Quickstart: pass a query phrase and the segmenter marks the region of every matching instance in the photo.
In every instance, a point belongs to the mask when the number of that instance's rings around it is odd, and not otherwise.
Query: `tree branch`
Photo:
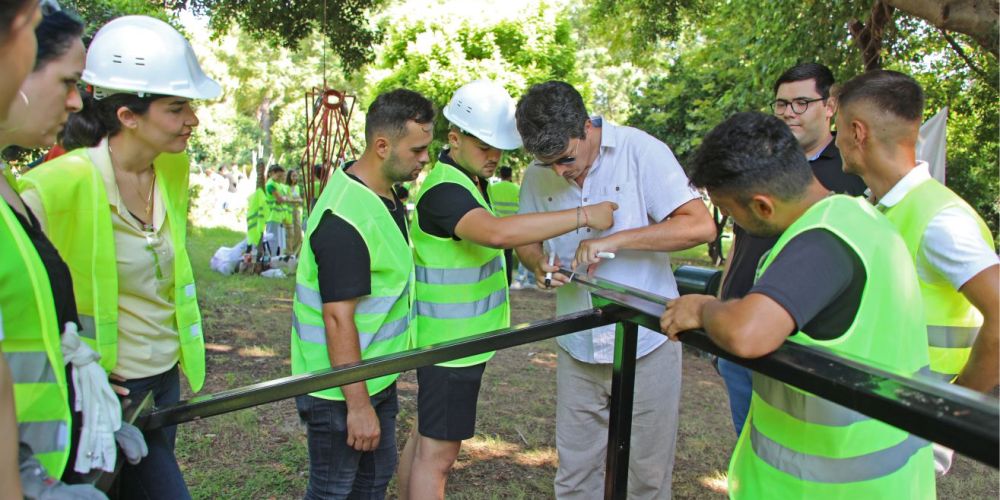
[[[952,35],[951,35],[943,29],[938,28],[939,31],[953,49],[963,60],[970,69],[979,76],[985,82],[994,89],[998,89],[997,83],[986,71],[974,64],[974,62],[968,56]]]
[[[888,4],[908,14],[925,20],[937,28],[962,33],[969,36],[995,57],[1000,56],[1000,42],[998,42],[998,16],[1000,16],[1000,4],[995,0],[883,0]]]

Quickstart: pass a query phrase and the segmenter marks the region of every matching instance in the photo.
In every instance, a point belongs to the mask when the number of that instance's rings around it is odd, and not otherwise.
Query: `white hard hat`
[[[477,80],[464,85],[455,92],[443,113],[452,125],[498,149],[511,150],[521,147],[522,141],[516,128],[515,117],[515,102],[502,86],[490,80]]]
[[[123,16],[115,19],[103,26],[95,35],[87,52],[86,65],[81,78],[86,83],[93,86],[95,98],[100,99],[114,94],[123,93],[137,94],[141,96],[153,94],[200,99],[211,99],[220,95],[221,91],[219,84],[204,74],[190,44],[179,32],[163,21],[147,16]]]

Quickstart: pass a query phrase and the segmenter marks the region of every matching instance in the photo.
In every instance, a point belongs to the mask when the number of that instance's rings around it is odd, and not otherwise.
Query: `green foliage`
[[[345,69],[357,70],[373,59],[373,47],[382,40],[381,32],[371,27],[368,21],[371,14],[381,4],[383,0],[305,0],[292,2],[279,0],[192,0],[179,2],[191,8],[197,13],[211,16],[210,26],[219,37],[235,26],[239,26],[256,40],[262,40],[287,49],[296,49],[318,29],[324,34],[331,49],[343,62]]]
[[[571,23],[553,8],[538,4],[507,18],[485,17],[480,9],[463,16],[460,12],[445,17],[432,10],[425,19],[385,17],[392,22],[386,26],[387,36],[384,50],[372,73],[383,76],[366,93],[368,103],[381,92],[401,87],[418,91],[434,102],[437,110],[443,109],[452,95],[461,85],[480,78],[491,79],[503,85],[516,100],[530,85],[554,79],[568,81],[587,93],[577,69],[577,51]],[[442,116],[436,122],[434,150],[440,150],[446,140],[447,122]],[[513,166],[526,164],[526,157],[518,156]]]
[[[145,15],[161,19],[179,28],[179,24],[174,17],[159,4],[145,0],[61,0],[60,5],[66,10],[77,13],[86,25],[85,38],[88,39],[105,24],[114,18],[127,15]]]
[[[702,17],[699,31],[685,34],[659,73],[634,92],[634,109],[628,121],[667,142],[682,161],[700,142],[703,135],[733,112],[752,110],[767,111],[767,103],[773,98],[773,82],[783,70],[799,62],[816,61],[831,67],[838,81],[846,80],[862,71],[860,54],[845,25],[852,18],[866,19],[869,3],[861,0],[838,2],[803,1],[796,4],[775,1],[733,0],[719,1]],[[940,33],[926,22],[897,13],[895,26],[886,32],[883,60],[885,67],[913,75],[924,87],[927,97],[926,118],[945,106],[950,106],[948,133],[948,185],[976,207],[996,233],[998,189],[998,114],[995,76],[998,71],[995,58],[978,49],[963,35],[955,37],[980,71],[973,71],[947,44]],[[981,78],[980,73],[994,76],[993,80]]]
[[[608,44],[613,52],[628,55],[637,60],[647,57],[657,48],[659,42],[676,40],[684,30],[690,29],[699,16],[706,0],[596,0],[587,11],[587,22],[593,27],[597,37]]]

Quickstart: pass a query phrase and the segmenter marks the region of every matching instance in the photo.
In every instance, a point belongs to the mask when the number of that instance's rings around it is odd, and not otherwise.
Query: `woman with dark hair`
[[[12,102],[17,96],[20,85],[31,69],[36,50],[34,29],[41,15],[37,2],[30,0],[2,0],[0,4],[0,65],[6,70],[5,78],[0,79],[0,119],[6,119]],[[0,270],[0,283],[12,283],[14,279],[22,279],[29,267],[37,264],[37,255],[26,249],[24,231],[16,221],[7,203],[0,203],[0,252],[4,257]],[[22,492],[19,477],[17,439],[6,438],[0,441],[0,484],[4,485],[3,492],[4,498],[22,498]],[[12,380],[5,356],[0,356],[0,435],[11,437],[17,435]],[[0,340],[4,337],[5,324],[3,313],[8,305],[8,299],[22,301],[23,290],[11,290],[0,285]],[[5,180],[0,180],[4,184],[0,190],[5,201],[12,191]],[[7,172],[4,168],[2,179],[6,179]]]
[[[127,16],[110,21],[93,38],[81,79],[90,86],[84,108],[65,136],[79,138],[86,148],[77,149],[32,170],[22,178],[25,202],[34,210],[47,235],[70,265],[83,336],[96,348],[120,395],[152,393],[157,407],[176,403],[180,396],[179,371],[183,371],[193,391],[201,390],[205,376],[205,351],[193,274],[186,248],[189,161],[184,152],[198,120],[189,102],[193,99],[214,98],[222,92],[218,84],[204,74],[189,44],[181,34],[164,22],[146,16]],[[187,499],[191,497],[173,454],[176,426],[145,432],[150,454],[136,466],[126,465],[121,474],[121,497]]]

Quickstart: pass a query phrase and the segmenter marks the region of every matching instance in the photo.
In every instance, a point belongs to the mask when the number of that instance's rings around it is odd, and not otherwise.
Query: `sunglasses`
[[[560,165],[562,166],[569,165],[575,163],[576,159],[574,156],[565,156],[557,159],[551,162],[541,163],[542,166],[549,167],[556,165]]]

